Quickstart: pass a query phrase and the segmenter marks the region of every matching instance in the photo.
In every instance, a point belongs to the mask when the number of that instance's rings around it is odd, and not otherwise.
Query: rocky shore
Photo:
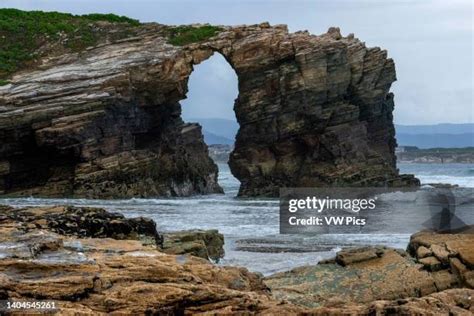
[[[473,254],[474,234],[445,235],[426,233],[420,233],[412,236],[408,249],[413,256],[403,250],[394,249],[383,247],[371,247],[341,250],[334,259],[311,266],[297,268],[288,272],[279,273],[267,278],[264,282],[271,288],[274,298],[285,299],[295,304],[312,307],[335,303],[366,303],[378,300],[393,300],[404,298],[425,296],[437,292],[459,287],[474,288]]]
[[[61,315],[131,314],[186,315],[190,314],[289,315],[303,314],[320,315],[413,315],[471,315],[474,311],[472,299],[474,295],[474,234],[437,234],[430,232],[421,232],[412,236],[407,251],[378,247],[344,249],[332,260],[274,275],[265,278],[244,268],[219,266],[199,257],[205,252],[198,245],[206,247],[205,256],[221,257],[223,237],[215,231],[190,231],[164,235],[156,232],[156,226],[153,221],[143,218],[130,219],[101,209],[68,207],[14,208],[5,206],[0,208],[0,299],[40,299],[56,301]]]

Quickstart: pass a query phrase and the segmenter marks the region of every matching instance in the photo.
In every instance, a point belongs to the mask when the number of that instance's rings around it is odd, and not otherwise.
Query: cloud
[[[223,118],[235,120],[235,115],[233,111],[234,101],[238,94],[238,83],[237,76],[235,72],[221,54],[215,53],[211,58],[196,66],[190,77],[188,84],[189,89],[186,99],[181,101],[183,118],[185,120],[191,120],[197,118]]]

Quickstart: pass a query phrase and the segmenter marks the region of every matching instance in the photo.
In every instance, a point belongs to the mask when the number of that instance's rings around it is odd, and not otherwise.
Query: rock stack
[[[381,48],[367,48],[365,44],[352,36],[343,37],[337,28],[332,28],[325,34],[318,36],[303,32],[289,33],[286,26],[263,24],[220,28],[215,36],[180,46],[171,44],[166,35],[169,27],[143,24],[135,27],[143,30],[134,32],[137,36],[116,40],[111,39],[78,52],[42,57],[35,66],[15,73],[0,90],[0,194],[19,196],[114,198],[166,196],[182,196],[223,192],[217,182],[217,167],[209,157],[200,126],[183,123],[179,101],[186,97],[188,80],[193,68],[216,52],[222,54],[234,69],[239,79],[239,94],[233,107],[240,127],[230,159],[231,172],[241,181],[240,196],[277,196],[279,187],[342,186],[406,186],[420,183],[412,176],[398,175],[394,152],[396,144],[393,118],[394,96],[388,91],[396,77],[394,63]]]

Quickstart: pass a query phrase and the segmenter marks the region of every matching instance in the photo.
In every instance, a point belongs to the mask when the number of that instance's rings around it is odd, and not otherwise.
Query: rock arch
[[[95,198],[204,194],[222,191],[217,182],[217,168],[210,159],[198,125],[183,124],[179,102],[186,96],[188,79],[195,65],[207,59],[215,52],[222,54],[237,73],[239,84],[239,94],[234,107],[240,127],[230,162],[231,171],[241,181],[240,196],[277,196],[279,187],[343,185],[415,185],[419,182],[411,176],[400,176],[396,168],[394,150],[396,145],[392,113],[394,104],[390,86],[395,79],[394,63],[382,49],[368,47],[351,35],[343,37],[335,27],[319,37],[306,32],[288,33],[286,26],[261,24],[250,26],[226,27],[216,36],[203,42],[180,46],[169,45],[166,39],[152,32],[139,37],[99,46],[82,53],[44,60],[39,70],[20,73],[13,77],[10,84],[0,88],[0,194],[16,195],[67,196]],[[36,172],[40,151],[43,171],[35,180],[25,181]]]

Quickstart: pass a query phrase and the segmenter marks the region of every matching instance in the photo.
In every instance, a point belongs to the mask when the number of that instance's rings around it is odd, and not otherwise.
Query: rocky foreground
[[[75,38],[63,38],[51,43],[54,36],[46,37],[32,54],[40,58],[3,79],[0,92],[0,195],[25,196],[108,198],[180,196],[223,192],[217,182],[217,167],[209,157],[200,126],[182,122],[180,101],[186,97],[188,80],[194,66],[218,53],[222,54],[236,72],[239,80],[239,94],[233,107],[240,127],[229,163],[232,173],[241,183],[239,194],[243,196],[276,196],[280,187],[351,186],[395,186],[418,185],[419,181],[412,176],[399,175],[394,154],[396,143],[393,121],[394,97],[389,88],[396,79],[394,61],[379,47],[370,48],[351,34],[344,37],[336,27],[319,36],[303,32],[290,33],[285,25],[206,26],[200,25],[175,27],[163,25],[134,23],[126,26],[126,33],[118,38],[111,36],[119,26],[107,21],[87,21],[98,33],[98,41],[75,51],[66,50],[60,45]]]
[[[297,314],[326,315],[449,315],[472,315],[474,311],[474,234],[445,235],[423,232],[412,236],[408,252],[381,247],[342,250],[333,260],[264,278],[243,268],[218,266],[194,255],[204,254],[202,247],[208,248],[205,256],[222,256],[222,236],[215,232],[183,232],[166,236],[157,233],[153,221],[141,218],[131,219],[99,209],[64,207],[51,207],[18,209],[0,207],[0,299],[33,299],[56,300],[61,315],[114,314],[154,314],[165,315],[186,314],[293,315]]]

